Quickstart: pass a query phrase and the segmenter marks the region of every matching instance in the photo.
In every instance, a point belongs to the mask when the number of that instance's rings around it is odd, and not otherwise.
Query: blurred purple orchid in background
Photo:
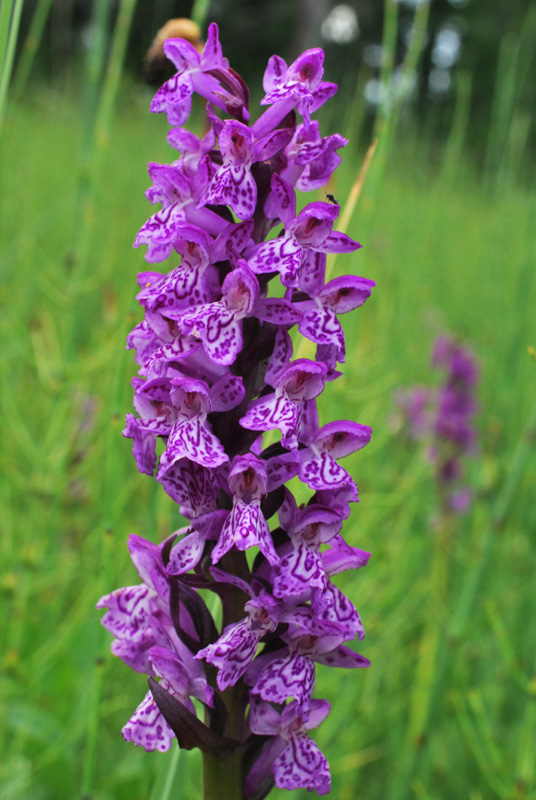
[[[319,423],[316,400],[329,382],[341,377],[336,365],[345,359],[345,338],[338,316],[360,307],[370,296],[374,281],[346,274],[326,282],[326,253],[354,253],[361,245],[335,229],[339,205],[313,200],[297,211],[296,189],[309,192],[325,185],[341,159],[337,152],[348,142],[338,134],[323,138],[311,114],[336,92],[336,85],[323,82],[323,52],[310,49],[288,67],[281,57],[271,57],[264,79],[266,111],[249,126],[249,89],[222,55],[216,24],[211,25],[202,55],[184,40],[168,40],[163,47],[178,71],[155,95],[150,110],[165,113],[172,128],[167,140],[180,154],[170,165],[150,163],[147,199],[162,206],[139,230],[134,246],[147,245],[146,260],[153,264],[179,253],[180,263],[163,272],[145,271],[138,276],[144,318],[127,337],[140,371],[133,381],[135,414],[128,414],[124,435],[133,440],[133,454],[140,472],[156,478],[187,522],[158,546],[133,535],[128,546],[142,584],[117,590],[100,599],[97,607],[107,609],[101,623],[116,637],[111,650],[133,669],[149,675],[149,691],[123,729],[124,738],[149,750],[168,750],[174,737],[183,748],[201,747],[205,758],[205,777],[215,768],[226,798],[262,800],[273,787],[330,791],[329,764],[308,734],[329,714],[329,703],[313,698],[317,664],[352,669],[370,665],[347,645],[365,633],[356,608],[332,580],[341,572],[366,565],[369,553],[349,545],[340,533],[359,492],[350,474],[337,462],[370,442],[371,428],[352,420]],[[207,131],[202,140],[182,127],[189,117],[193,92],[207,100]],[[316,344],[316,359],[293,357],[292,329]],[[298,503],[287,483],[297,479],[312,491],[306,503]],[[221,605],[221,622],[217,625],[206,601],[208,589]],[[454,413],[452,394],[443,394],[443,428]],[[199,719],[193,699],[204,706],[204,720]],[[205,800],[218,796],[206,789]]]
[[[440,336],[435,340],[431,365],[445,372],[444,382],[435,390],[430,387],[416,387],[396,392],[395,400],[406,422],[410,436],[417,440],[425,440],[429,443],[428,454],[434,466],[436,480],[443,514],[465,513],[472,503],[472,490],[463,484],[464,458],[476,452],[476,429],[473,423],[473,417],[477,410],[475,391],[478,379],[478,369],[476,357],[469,348],[446,336]]]

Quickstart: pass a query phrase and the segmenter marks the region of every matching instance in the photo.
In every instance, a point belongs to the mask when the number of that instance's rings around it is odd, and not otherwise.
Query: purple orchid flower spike
[[[267,491],[266,465],[252,454],[235,458],[229,477],[229,489],[233,498],[233,508],[223,527],[220,538],[212,553],[212,560],[214,564],[234,546],[241,550],[246,550],[253,546],[258,546],[261,552],[271,564],[278,563],[278,558],[271,537],[269,528],[260,506],[261,500]]]
[[[451,515],[465,513],[471,506],[472,494],[471,489],[463,484],[464,458],[475,453],[476,432],[472,418],[477,410],[475,395],[478,372],[476,357],[468,348],[459,344],[450,337],[440,335],[433,345],[432,366],[444,370],[444,379],[438,388],[418,386],[397,390],[395,401],[410,437],[418,441],[423,439],[427,445],[427,455],[434,467],[434,473],[440,506],[440,513],[436,521],[441,525]]]
[[[313,114],[338,88],[323,81],[323,52],[308,49],[289,66],[278,55],[270,59],[264,78],[264,112],[249,126],[249,89],[223,56],[216,25],[211,24],[202,54],[185,40],[167,40],[163,49],[178,71],[156,94],[151,109],[165,114],[173,128],[167,136],[176,157],[170,164],[150,162],[148,200],[161,206],[139,230],[134,246],[147,245],[146,260],[155,263],[177,258],[170,268],[140,272],[138,299],[143,315],[127,338],[139,371],[132,381],[134,414],[127,414],[125,430],[139,471],[158,481],[183,519],[160,545],[132,536],[128,546],[141,582],[101,597],[102,623],[113,634],[112,652],[136,672],[148,675],[149,691],[122,730],[125,738],[149,751],[197,747],[203,751],[206,800],[218,800],[222,796],[262,800],[272,787],[330,791],[329,766],[308,733],[328,715],[329,703],[313,698],[317,669],[367,667],[369,662],[348,645],[365,634],[358,611],[336,583],[339,573],[366,565],[370,554],[343,539],[343,525],[359,495],[355,482],[339,461],[368,444],[371,428],[353,421],[318,422],[317,398],[341,373],[336,367],[345,360],[345,340],[339,317],[365,304],[375,282],[348,274],[326,280],[326,254],[355,252],[361,245],[335,228],[341,207],[333,202],[298,202],[296,191],[316,191],[330,180],[347,140],[336,133],[323,138]],[[442,416],[436,427],[461,449],[470,441],[465,418],[472,401],[459,388],[470,382],[470,364],[446,342],[438,346],[436,361],[449,364],[452,378],[441,395]],[[195,92],[204,98],[203,139],[184,128]],[[305,337],[316,344],[315,358],[293,358],[293,350]],[[458,467],[456,452],[440,463],[444,482]],[[218,618],[213,619],[206,594],[217,596]],[[203,722],[196,714],[200,702],[204,707]]]
[[[252,732],[260,736],[270,737],[256,763],[246,779],[246,793],[252,793],[272,772],[277,787],[291,790],[304,788],[322,795],[329,793],[331,786],[330,772],[326,759],[308,734],[309,730],[318,727],[326,718],[330,710],[330,704],[324,700],[312,700],[306,708],[300,707],[296,701],[289,703],[280,714],[267,702],[253,695],[251,699],[250,724]]]

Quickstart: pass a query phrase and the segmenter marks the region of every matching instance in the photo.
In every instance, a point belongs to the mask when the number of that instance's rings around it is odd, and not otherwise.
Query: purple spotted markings
[[[167,40],[163,48],[178,72],[157,91],[150,110],[168,115],[170,164],[150,162],[148,200],[159,207],[137,233],[134,246],[145,245],[149,269],[138,274],[138,299],[144,315],[126,339],[139,371],[132,381],[134,410],[127,415],[125,430],[139,471],[157,481],[176,506],[177,528],[159,545],[133,535],[128,544],[140,583],[110,592],[97,605],[106,610],[102,622],[114,637],[111,651],[136,672],[149,676],[149,690],[123,728],[123,738],[150,751],[167,751],[175,738],[180,746],[223,755],[239,748],[243,763],[243,798],[261,800],[273,787],[330,792],[329,764],[309,734],[329,715],[330,703],[314,697],[317,667],[364,668],[370,662],[352,648],[352,640],[363,640],[364,628],[353,602],[337,587],[338,574],[365,566],[370,554],[346,542],[342,530],[359,493],[351,474],[352,456],[370,442],[371,428],[357,420],[320,421],[317,400],[341,374],[338,367],[347,357],[341,316],[365,304],[375,281],[350,274],[326,280],[326,255],[354,253],[361,245],[337,229],[340,206],[310,196],[298,204],[296,192],[318,192],[331,178],[347,140],[338,134],[323,137],[313,113],[336,92],[337,86],[323,81],[323,52],[309,49],[289,66],[278,56],[271,57],[263,80],[262,114],[250,121],[248,86],[223,57],[216,25],[211,24],[202,54],[184,40]],[[202,139],[186,129],[194,92],[206,100],[206,122]],[[311,342],[315,356],[301,357],[299,342]]]

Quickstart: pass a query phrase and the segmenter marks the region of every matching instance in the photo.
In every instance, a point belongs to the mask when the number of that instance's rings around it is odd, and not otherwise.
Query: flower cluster
[[[122,731],[125,738],[149,750],[167,750],[174,736],[182,747],[200,746],[205,752],[241,751],[245,798],[262,798],[272,786],[330,791],[329,766],[308,733],[329,714],[329,702],[313,698],[316,664],[347,668],[367,667],[369,662],[347,645],[365,635],[357,610],[332,580],[340,572],[366,565],[369,554],[348,544],[341,536],[342,525],[358,495],[356,484],[338,461],[368,444],[371,428],[350,420],[320,424],[315,401],[328,383],[340,377],[337,364],[345,361],[345,338],[338,317],[364,304],[375,282],[353,275],[326,280],[326,254],[354,252],[361,245],[333,228],[340,206],[314,200],[298,211],[295,190],[312,191],[324,186],[341,159],[336,152],[348,142],[339,135],[322,137],[312,115],[338,88],[323,81],[323,52],[317,48],[304,52],[290,67],[278,56],[271,57],[264,78],[264,113],[250,125],[247,87],[222,55],[216,24],[211,24],[202,54],[184,40],[167,40],[163,48],[178,72],[157,91],[151,110],[166,113],[171,127],[167,140],[179,153],[171,164],[150,163],[148,200],[161,206],[140,229],[134,246],[147,245],[146,260],[156,264],[178,252],[181,262],[166,273],[149,271],[139,274],[139,300],[145,316],[127,338],[140,370],[133,380],[135,414],[128,414],[124,435],[131,438],[138,470],[157,479],[189,524],[158,545],[131,535],[128,548],[142,584],[113,591],[99,601],[105,627],[116,637],[111,650],[137,672],[149,674],[150,690]],[[194,91],[207,101],[207,131],[201,139],[182,127],[189,115]],[[293,357],[292,328],[316,345],[316,359]],[[217,626],[200,590],[211,590],[221,601],[221,626]],[[300,505],[287,485],[294,478],[311,489],[310,501]],[[205,706],[205,721],[196,718],[193,697]]]
[[[468,348],[456,343],[452,338],[441,336],[436,339],[432,359],[432,365],[445,371],[445,379],[441,386],[435,391],[427,387],[417,387],[397,393],[396,400],[406,419],[411,437],[416,439],[431,438],[432,443],[429,449],[429,454],[435,469],[436,480],[444,511],[462,513],[468,509],[472,500],[470,488],[462,485],[464,456],[475,452],[476,434],[472,419],[477,409],[474,393],[478,377],[478,370],[475,356]]]

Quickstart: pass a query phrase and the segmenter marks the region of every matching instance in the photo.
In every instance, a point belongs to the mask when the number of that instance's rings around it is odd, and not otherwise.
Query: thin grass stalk
[[[496,537],[497,530],[501,528],[505,520],[517,487],[523,475],[528,460],[531,456],[534,448],[534,440],[536,436],[536,401],[532,408],[527,425],[523,431],[512,456],[506,478],[491,509],[490,522],[483,537],[480,550],[480,557],[472,571],[468,573],[462,587],[452,620],[447,632],[447,638],[455,645],[462,637],[470,614],[473,610],[474,600],[490,557]]]
[[[373,140],[368,149],[357,177],[351,189],[339,220],[337,221],[336,230],[346,234],[347,230],[362,192],[364,184],[378,144],[378,138]],[[327,277],[333,271],[336,258],[335,254],[330,254],[327,258]]]
[[[84,72],[84,126],[81,158],[80,181],[80,188],[83,195],[87,183],[94,151],[94,129],[101,88],[102,79],[106,63],[109,37],[109,24],[112,5],[105,0],[95,0],[91,22],[92,40],[87,55]]]
[[[2,59],[1,65],[3,69],[6,50],[8,41],[13,10],[16,0],[4,0],[0,5],[0,52]]]
[[[7,100],[7,94],[12,71],[16,44],[18,33],[22,8],[22,0],[3,0],[0,12],[0,58],[3,53],[3,58],[0,79],[0,138],[2,131]]]
[[[362,76],[363,70],[360,70],[355,82],[352,98],[344,121],[343,134],[349,141],[345,151],[352,157],[356,157],[358,146],[363,128],[366,112],[366,105],[363,101],[363,95],[365,82]],[[350,94],[350,89],[347,93]]]
[[[211,0],[194,0],[190,17],[192,21],[196,23],[202,29],[205,27],[211,3]]]
[[[382,44],[382,61],[380,75],[380,82],[386,94],[384,98],[378,105],[377,114],[374,126],[374,138],[380,138],[384,132],[391,110],[389,91],[393,81],[398,31],[398,15],[399,7],[396,0],[384,0],[384,10]]]
[[[96,218],[94,206],[96,191],[100,175],[103,154],[109,145],[114,107],[116,103],[127,44],[137,0],[121,0],[114,28],[112,40],[101,92],[93,116],[93,134],[87,150],[88,161],[87,165],[85,214],[83,216],[84,223],[81,227],[77,249],[78,253],[77,267],[74,277],[80,278],[86,267],[91,235]]]
[[[95,148],[95,123],[103,73],[106,60],[108,40],[108,27],[111,5],[107,0],[95,0],[91,21],[92,41],[87,54],[83,78],[84,82],[82,142],[78,167],[78,179],[77,194],[74,206],[74,229],[72,238],[71,269],[69,276],[68,295],[73,311],[71,316],[70,329],[66,337],[65,353],[64,357],[67,364],[71,363],[74,358],[76,331],[81,326],[78,314],[80,287],[85,269],[86,254],[82,252],[84,244],[88,238],[88,229],[94,225],[95,211],[92,193],[94,188],[91,179]]]
[[[42,41],[44,29],[49,16],[53,0],[39,0],[36,5],[28,33],[22,47],[13,83],[13,96],[17,99],[21,98],[24,93],[33,66],[34,60]]]
[[[100,80],[106,56],[106,50],[104,46],[104,35],[98,36],[101,45],[99,54],[88,65],[89,88],[86,109],[86,125],[87,133],[83,147],[82,162],[79,187],[79,211],[77,217],[80,221],[75,240],[75,264],[71,274],[72,301],[77,308],[80,304],[83,285],[89,261],[89,254],[96,217],[95,199],[103,153],[108,145],[113,116],[129,34],[136,5],[136,0],[121,0],[114,28],[110,51],[101,91],[99,93]],[[76,348],[77,330],[80,326],[79,317],[75,307],[72,317],[71,330],[67,340],[67,360],[69,363]],[[107,17],[102,8],[97,11],[99,23],[102,27]]]
[[[430,571],[429,590],[425,627],[419,645],[419,651],[410,698],[409,716],[401,759],[402,767],[398,780],[394,783],[392,795],[393,800],[403,800],[409,795],[412,780],[424,746],[427,742],[428,724],[434,708],[440,697],[440,692],[444,682],[446,662],[445,641],[444,632],[448,606],[448,590],[455,519],[450,515],[441,519],[440,527],[431,533],[433,553]]]
[[[526,152],[532,125],[532,116],[530,112],[520,110],[515,113],[510,126],[510,130],[497,176],[498,184],[502,187],[513,186],[521,174],[521,168],[523,157]]]
[[[496,181],[503,150],[506,144],[511,119],[515,104],[518,65],[520,46],[519,39],[509,32],[502,37],[499,54],[496,80],[491,112],[491,119],[485,157],[485,167],[488,177],[488,184],[493,185]]]
[[[107,68],[100,100],[96,115],[95,132],[96,148],[100,156],[104,149],[109,145],[112,120],[122,74],[122,70],[129,36],[137,0],[122,0],[118,10]]]
[[[345,233],[351,220],[359,199],[379,140],[375,139],[368,148],[366,155],[357,177],[351,189],[341,215],[336,226],[336,230]],[[312,357],[316,346],[313,342],[301,336],[295,352],[295,358]],[[329,281],[334,271],[336,254],[327,255],[326,264],[325,283]],[[270,434],[268,434],[267,442],[269,440]]]
[[[503,110],[503,140],[502,145],[498,142],[496,170],[496,182],[499,187],[511,185],[519,175],[520,164],[527,142],[530,131],[531,121],[531,116],[523,106],[523,91],[532,94],[532,69],[534,58],[534,40],[536,33],[536,9],[529,8],[525,17],[515,53],[515,60],[511,65],[507,65],[507,69],[511,69],[511,74],[504,77],[509,79],[509,97],[504,99],[509,101],[509,109],[506,104]]]
[[[102,2],[96,8],[96,18],[100,26],[98,54],[88,61],[88,76],[90,84],[86,108],[87,120],[91,127],[85,142],[80,187],[80,201],[82,209],[82,221],[76,247],[77,259],[72,277],[75,293],[72,304],[79,307],[81,298],[76,286],[82,282],[87,268],[91,238],[96,216],[93,208],[103,152],[108,145],[113,116],[129,34],[137,0],[122,0],[118,11],[102,88],[99,96],[98,89],[106,58],[106,52],[104,30],[109,11]],[[97,643],[92,678],[91,698],[88,713],[88,723],[81,789],[83,796],[90,796],[94,782],[96,754],[100,722],[100,715],[108,640],[105,630],[100,630]],[[116,452],[112,444],[118,433],[118,425],[109,424],[109,444],[106,448],[105,481],[105,514],[100,535],[100,558],[99,583],[103,592],[112,582],[111,574],[113,570],[112,550],[113,534],[115,526],[115,504],[116,488],[114,482],[117,472],[112,453]],[[76,336],[79,317],[76,306],[73,310],[70,335],[67,342],[67,357],[68,363],[76,344]],[[122,370],[117,371],[113,407],[118,408],[118,400],[122,393]],[[114,414],[111,420],[118,420],[120,415]]]
[[[163,758],[158,773],[158,777],[150,796],[149,800],[172,800],[181,800],[182,794],[178,785],[177,786],[178,769],[183,751],[178,746],[171,749],[170,758],[165,760]],[[180,784],[184,783],[182,775]]]
[[[117,449],[115,445],[120,431],[120,415],[118,410],[123,393],[126,363],[124,358],[115,372],[111,391],[110,418],[105,445],[105,458],[103,468],[103,519],[94,532],[98,538],[98,573],[94,576],[95,590],[95,599],[113,583],[114,567],[114,535],[117,523],[117,511],[115,478],[120,472],[117,462]],[[109,636],[104,628],[99,628],[92,661],[92,674],[90,680],[90,700],[87,712],[88,719],[81,786],[81,797],[90,797],[93,790],[95,774],[96,756],[99,733],[102,696],[106,666],[109,653]]]
[[[394,79],[394,69],[398,29],[398,4],[393,0],[386,0],[385,9],[383,42],[382,40],[383,63],[380,78],[385,96],[384,102],[380,103],[374,127],[374,137],[379,139],[378,153],[370,186],[372,199],[376,196],[381,185],[387,162],[393,147],[400,114],[405,99],[402,91],[397,97]],[[399,70],[398,83],[403,87],[410,84],[411,77],[415,72],[424,46],[430,7],[430,2],[423,2],[416,7],[410,41],[403,61]]]
[[[506,781],[498,775],[493,763],[493,752],[490,752],[489,741],[484,738],[475,719],[474,705],[470,701],[470,693],[456,690],[451,692],[450,697],[458,718],[459,724],[468,747],[472,751],[475,762],[490,789],[500,798],[504,800],[513,800],[517,796],[511,792],[511,780],[509,775]]]
[[[430,3],[428,0],[417,5],[414,16],[410,39],[404,59],[400,68],[398,81],[404,90],[404,86],[409,86],[411,81],[412,76],[416,73],[418,62],[425,45],[427,28],[430,9]],[[392,140],[396,132],[397,123],[404,100],[403,90],[399,96],[393,98],[393,110],[389,132],[391,137],[389,144],[392,145]]]
[[[462,154],[468,128],[472,91],[472,74],[465,70],[459,70],[456,75],[455,96],[455,106],[453,118],[447,141],[441,175],[441,184],[446,182],[451,185],[458,178],[455,168]]]
[[[527,686],[527,700],[519,734],[515,772],[517,787],[521,798],[527,789],[533,787],[535,780],[534,747],[534,742],[536,738],[536,711],[535,692],[534,687]],[[536,662],[533,668],[533,674],[536,674]]]

